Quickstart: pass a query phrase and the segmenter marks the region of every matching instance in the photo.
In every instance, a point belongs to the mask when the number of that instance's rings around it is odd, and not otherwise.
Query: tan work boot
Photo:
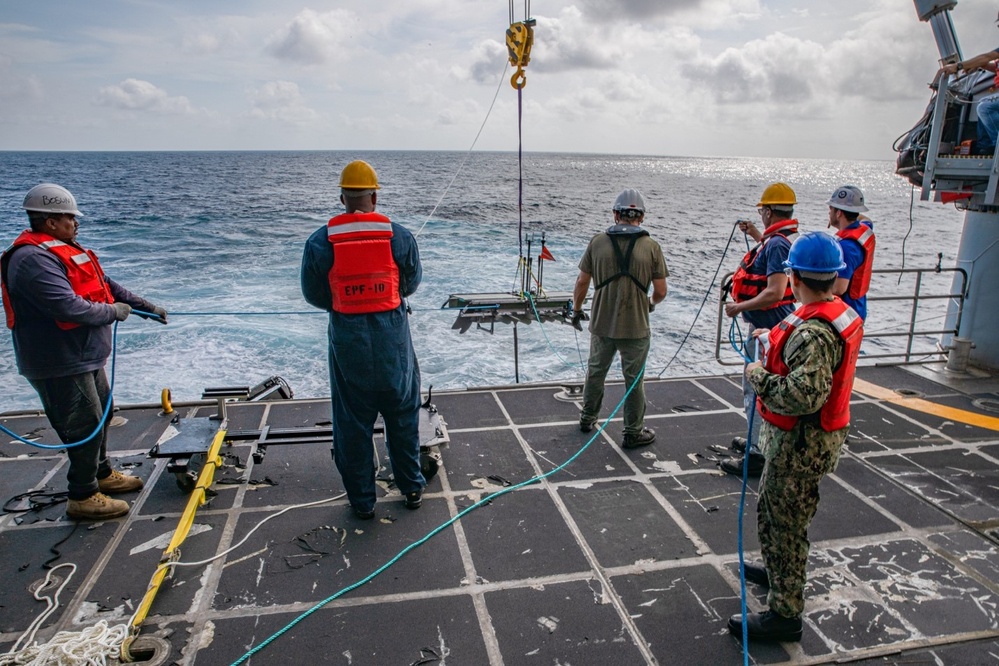
[[[100,492],[108,494],[117,494],[130,492],[140,490],[143,486],[143,482],[140,478],[124,474],[116,470],[112,470],[110,475],[102,479],[98,479],[98,483]]]
[[[98,492],[85,499],[81,500],[68,500],[67,507],[67,517],[74,519],[108,519],[117,517],[127,514],[129,510],[129,505],[126,501],[112,499]]]

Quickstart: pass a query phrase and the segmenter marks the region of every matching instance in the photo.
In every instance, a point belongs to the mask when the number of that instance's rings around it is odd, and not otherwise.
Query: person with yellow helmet
[[[346,210],[309,236],[302,259],[301,282],[303,295],[311,305],[329,312],[328,331],[333,433],[333,457],[355,516],[363,520],[373,519],[376,500],[373,430],[379,412],[383,417],[386,443],[396,486],[403,495],[406,509],[419,509],[426,483],[420,467],[419,412],[421,407],[420,372],[411,337],[405,298],[414,293],[422,280],[422,268],[415,238],[407,229],[375,211],[379,186],[376,172],[367,162],[354,160],[340,172],[340,200]]]
[[[733,277],[731,293],[734,301],[725,304],[726,316],[733,317],[740,316],[749,324],[749,340],[756,328],[770,329],[793,311],[794,298],[783,265],[798,231],[798,221],[793,218],[793,208],[796,203],[796,196],[792,188],[783,182],[777,182],[766,187],[757,205],[758,212],[764,225],[764,231],[760,232],[751,221],[739,221],[740,228],[758,243],[745,254]],[[752,418],[753,428],[747,441],[739,437],[732,441],[735,448],[749,451],[749,475],[758,477],[762,472],[764,460],[756,447],[760,419]],[[744,408],[748,421],[755,410],[756,397],[751,385],[743,378]],[[743,460],[740,456],[722,460],[721,469],[730,474],[742,476]]]

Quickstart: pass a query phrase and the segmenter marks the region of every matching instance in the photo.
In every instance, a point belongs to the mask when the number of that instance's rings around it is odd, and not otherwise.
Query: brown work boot
[[[140,490],[143,486],[143,482],[140,478],[124,474],[116,470],[112,470],[110,475],[102,479],[98,479],[98,483],[100,492],[108,494],[120,494]]]
[[[94,520],[115,518],[126,514],[129,510],[129,505],[126,501],[112,499],[98,492],[83,500],[68,500],[67,507],[67,517],[74,519],[89,519]]]

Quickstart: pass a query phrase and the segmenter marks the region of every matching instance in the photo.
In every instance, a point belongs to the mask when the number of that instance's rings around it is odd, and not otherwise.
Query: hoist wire
[[[522,118],[522,94],[523,86],[517,89],[518,101],[518,167],[519,171],[518,194],[518,232],[519,256],[523,257],[523,159]]]
[[[418,237],[421,232],[433,216],[441,204],[471,155],[474,148],[484,129],[493,109],[499,94],[501,88],[506,80],[506,74],[509,66],[509,62],[504,62],[504,64],[497,87],[490,105],[479,129],[474,138],[461,163],[430,213],[419,229],[413,236]]]

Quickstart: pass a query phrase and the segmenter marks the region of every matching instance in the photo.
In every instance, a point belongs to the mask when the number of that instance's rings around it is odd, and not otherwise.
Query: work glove
[[[649,306],[649,313],[654,312],[656,306],[650,297],[648,304]]]
[[[167,312],[164,308],[157,306],[152,307],[152,314],[157,315],[158,319],[154,319],[163,325],[167,324]]]
[[[588,321],[589,319],[588,315],[584,311],[580,310],[573,311],[571,322],[573,327],[578,331],[583,331],[582,321]]]
[[[117,302],[111,304],[115,311],[115,319],[118,321],[125,321],[133,309],[127,303]]]

